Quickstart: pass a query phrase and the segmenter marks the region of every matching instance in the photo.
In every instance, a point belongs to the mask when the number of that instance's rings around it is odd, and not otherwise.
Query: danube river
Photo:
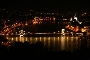
[[[19,36],[15,36],[11,35],[13,36],[8,36],[5,38],[9,39],[7,40],[13,43],[16,42],[20,42],[24,43],[26,41],[31,43],[29,44],[32,44],[38,42],[42,42],[44,46],[45,47],[49,49],[49,50],[56,51],[61,51],[59,50],[64,51],[62,50],[67,51],[72,51],[82,49],[80,48],[85,47],[89,48],[90,46],[90,39],[88,39],[84,37],[81,38],[77,35],[73,36],[75,35],[67,35],[63,36],[58,34],[59,35],[51,34],[52,35],[45,34],[47,35],[43,34],[36,34],[38,35],[34,34],[36,35],[30,34],[28,36],[24,36],[22,37],[18,35]],[[43,22],[40,24],[30,25],[24,26],[26,25],[18,27],[14,29],[13,30],[13,34],[19,34],[20,32],[18,31],[23,30],[25,34],[30,33],[57,33],[61,32],[61,29],[66,27],[62,23],[56,24],[53,22],[49,23],[51,22],[47,23],[49,22]],[[73,31],[68,30],[65,30],[66,33],[68,31],[68,33]],[[30,36],[31,35],[33,36]]]
[[[90,45],[90,40],[89,39],[85,40],[84,38],[82,39],[81,39],[77,36],[64,36],[60,35],[59,37],[59,35],[54,37],[52,36],[53,37],[45,36],[47,37],[43,36],[44,37],[40,36],[42,37],[38,36],[38,37],[33,36],[35,37],[25,36],[22,37],[18,36],[8,36],[5,38],[9,39],[7,40],[13,43],[16,42],[20,42],[24,43],[26,41],[31,43],[29,44],[32,44],[37,42],[41,42],[45,45],[43,46],[49,49],[49,50],[56,51],[64,51],[62,50],[67,51],[71,51],[78,50],[82,47],[86,47],[84,46],[89,47]]]

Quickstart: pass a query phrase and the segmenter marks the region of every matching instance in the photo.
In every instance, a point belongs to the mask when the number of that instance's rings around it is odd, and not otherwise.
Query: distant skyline
[[[4,0],[0,0],[0,4],[1,8],[5,8],[18,9],[32,9],[30,8],[35,9],[43,9],[48,8],[53,9],[54,8],[58,8],[63,10],[64,9],[81,9],[84,8],[82,9],[89,8],[89,4],[90,5],[88,1],[33,1],[29,0],[31,1],[25,0],[20,1],[18,0],[19,1],[13,0],[7,0],[9,1]]]

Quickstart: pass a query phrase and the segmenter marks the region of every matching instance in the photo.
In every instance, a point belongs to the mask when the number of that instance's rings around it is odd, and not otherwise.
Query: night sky
[[[0,0],[0,4],[1,8],[5,8],[18,9],[32,9],[30,8],[35,9],[39,9],[43,8],[41,9],[50,8],[48,9],[58,8],[63,10],[64,9],[82,9],[83,8],[84,9],[89,8],[89,4],[90,5],[88,1],[36,1],[32,0],[34,1],[30,0],[29,1],[27,0],[21,0],[23,1],[17,0],[19,1],[13,0],[4,1],[6,0]]]

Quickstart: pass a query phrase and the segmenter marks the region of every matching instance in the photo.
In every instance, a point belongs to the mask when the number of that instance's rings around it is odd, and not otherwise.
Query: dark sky
[[[47,8],[54,9],[52,8],[66,9],[74,9],[72,8],[78,9],[85,8],[89,8],[89,4],[90,5],[88,1],[36,1],[32,0],[34,1],[30,0],[21,0],[23,1],[17,0],[18,1],[14,0],[10,0],[6,1],[4,0],[0,0],[0,6],[4,8],[5,7],[15,9],[28,9],[32,8],[36,9],[40,9],[43,8],[41,9]]]

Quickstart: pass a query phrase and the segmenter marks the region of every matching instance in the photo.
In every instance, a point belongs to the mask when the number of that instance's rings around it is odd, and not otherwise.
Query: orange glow
[[[86,32],[86,29],[82,28],[81,30],[82,32]]]

